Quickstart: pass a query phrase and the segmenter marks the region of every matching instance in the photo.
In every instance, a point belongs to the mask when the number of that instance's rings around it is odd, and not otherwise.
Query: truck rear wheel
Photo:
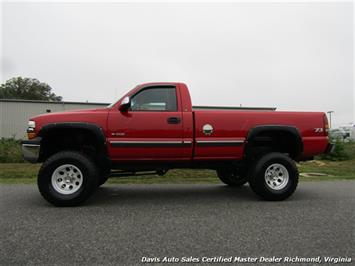
[[[276,201],[283,200],[287,198],[294,193],[298,183],[298,171],[295,162],[289,157],[281,153],[270,153],[263,156],[255,163],[251,170],[250,174],[249,183],[252,190],[258,195],[263,198],[267,200]]]
[[[38,175],[38,187],[41,194],[47,201],[57,206],[74,206],[80,204],[92,195],[97,187],[98,177],[98,169],[94,163],[86,155],[73,151],[63,151],[50,156],[43,164]]]
[[[222,182],[230,186],[235,187],[239,187],[244,185],[248,181],[247,177],[242,175],[243,174],[236,172],[238,171],[227,169],[220,169],[218,170],[217,171],[217,175]]]

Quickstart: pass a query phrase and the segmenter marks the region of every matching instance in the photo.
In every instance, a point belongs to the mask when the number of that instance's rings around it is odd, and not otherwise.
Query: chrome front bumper
[[[35,138],[37,139],[22,141],[22,154],[24,159],[32,163],[36,163],[38,160],[40,152],[40,138]]]

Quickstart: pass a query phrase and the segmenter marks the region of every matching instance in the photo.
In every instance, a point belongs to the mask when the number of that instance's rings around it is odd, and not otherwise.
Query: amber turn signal
[[[27,132],[28,139],[32,139],[36,137],[36,133],[34,132]]]

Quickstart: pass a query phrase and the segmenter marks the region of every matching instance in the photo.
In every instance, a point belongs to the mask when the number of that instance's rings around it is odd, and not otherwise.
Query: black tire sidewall
[[[255,164],[252,168],[249,180],[249,184],[254,192],[265,199],[270,200],[282,200],[290,196],[295,190],[297,186],[298,182],[298,171],[296,166],[292,159],[285,155],[280,153],[269,153],[260,158]],[[267,168],[271,165],[276,163],[281,164],[287,169],[289,177],[288,182],[285,187],[279,190],[275,190],[269,187],[266,182],[265,177],[265,172]]]
[[[238,179],[233,179],[231,176],[231,172],[228,170],[217,170],[217,175],[222,182],[230,186],[234,187],[238,187],[242,186],[247,183],[247,177],[241,177]]]
[[[80,203],[89,197],[94,191],[97,186],[97,170],[94,164],[91,160],[81,153],[75,152],[65,151],[67,152],[60,152],[48,158],[41,168],[38,175],[38,186],[41,193],[45,199],[55,205],[60,206],[72,206]],[[68,195],[62,194],[58,192],[53,188],[51,179],[54,171],[60,166],[65,164],[71,164],[79,168],[82,174],[83,182],[79,190],[73,193]]]
[[[109,178],[110,174],[110,169],[101,169],[100,173],[100,177],[99,177],[97,185],[98,187],[106,183],[106,182]]]

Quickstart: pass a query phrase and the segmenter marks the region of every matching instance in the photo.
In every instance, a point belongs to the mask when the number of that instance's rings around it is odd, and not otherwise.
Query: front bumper
[[[36,163],[38,160],[40,152],[40,147],[41,137],[40,139],[39,137],[32,140],[25,140],[21,142],[22,150],[22,154],[24,159],[32,163]]]

